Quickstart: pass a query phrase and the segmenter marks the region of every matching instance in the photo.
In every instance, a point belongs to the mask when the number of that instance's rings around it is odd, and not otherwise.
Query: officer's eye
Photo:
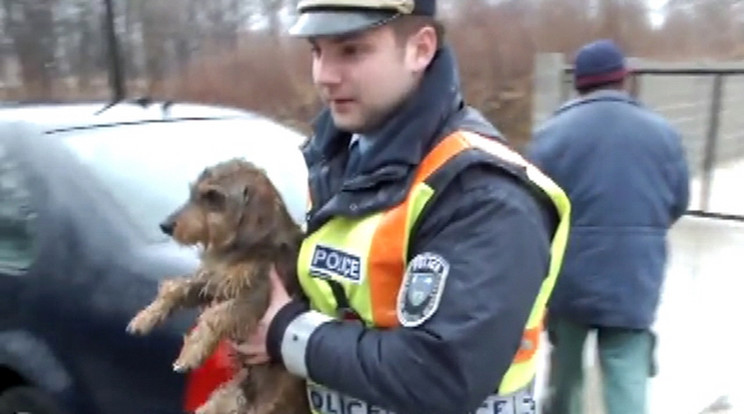
[[[347,58],[358,56],[361,52],[361,47],[357,44],[346,44],[348,45],[343,45],[341,49],[341,55],[344,57],[349,57]]]

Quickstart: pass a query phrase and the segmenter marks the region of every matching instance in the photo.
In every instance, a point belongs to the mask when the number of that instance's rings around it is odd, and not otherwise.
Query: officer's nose
[[[326,88],[335,88],[340,84],[342,79],[338,64],[331,59],[324,56],[313,58],[312,73],[313,79],[316,84]]]
[[[177,224],[173,221],[163,221],[159,226],[162,232],[169,236],[172,236],[176,225]]]

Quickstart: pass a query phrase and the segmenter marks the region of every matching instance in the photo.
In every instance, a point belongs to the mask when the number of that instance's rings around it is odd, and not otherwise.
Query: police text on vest
[[[323,388],[312,384],[308,384],[308,396],[313,412],[317,414],[394,414],[393,412],[374,405],[372,405],[358,399],[346,396],[334,391]]]
[[[310,274],[315,277],[326,278],[338,277],[356,283],[361,282],[362,276],[362,271],[361,260],[358,256],[336,249],[326,246],[320,245],[316,245],[313,254],[310,266]]]

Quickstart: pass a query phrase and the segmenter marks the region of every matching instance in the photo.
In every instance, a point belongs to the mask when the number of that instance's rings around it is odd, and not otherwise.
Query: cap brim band
[[[403,14],[410,14],[416,7],[416,0],[300,0],[297,6],[297,10],[301,13],[314,9],[332,9],[345,8],[373,10],[393,10]]]
[[[392,11],[382,11],[376,12],[366,11],[362,12],[356,11],[338,11],[319,10],[315,11],[309,11],[302,13],[289,30],[291,36],[303,37],[318,36],[340,35],[349,34],[371,28],[385,23],[397,15],[397,13]]]
[[[622,80],[630,74],[626,67],[618,70],[611,72],[603,74],[584,76],[576,76],[575,83],[576,87],[583,87],[601,84],[618,81]]]

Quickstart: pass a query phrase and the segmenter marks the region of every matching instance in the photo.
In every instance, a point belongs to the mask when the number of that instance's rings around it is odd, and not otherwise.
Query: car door
[[[60,312],[53,310],[57,302],[52,295],[39,295],[42,290],[55,291],[55,286],[43,277],[44,267],[51,268],[56,264],[49,262],[45,247],[49,245],[48,216],[43,208],[47,203],[43,197],[44,189],[40,172],[34,165],[39,153],[32,150],[30,143],[39,138],[38,132],[29,128],[21,128],[16,125],[0,124],[0,364],[11,377],[0,377],[0,411],[13,407],[11,412],[58,413],[63,405],[75,401],[75,407],[66,406],[72,412],[84,414],[95,412],[85,409],[87,401],[76,400],[75,385],[59,353],[59,343],[53,335],[55,328],[54,318],[61,319]]]
[[[18,308],[18,301],[20,289],[27,274],[35,260],[37,248],[37,213],[33,207],[29,176],[24,164],[16,152],[17,148],[9,137],[0,135],[0,298],[0,327],[14,319],[19,315]]]

